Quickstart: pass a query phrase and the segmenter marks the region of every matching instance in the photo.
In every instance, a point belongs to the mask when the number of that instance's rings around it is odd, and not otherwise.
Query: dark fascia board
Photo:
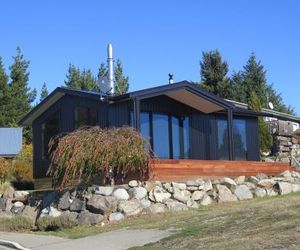
[[[58,87],[52,92],[42,101],[29,112],[23,117],[21,119],[18,123],[20,125],[29,125],[25,123],[29,118],[37,112],[40,108],[45,106],[46,104],[46,109],[48,108],[47,105],[51,106],[52,105],[51,100],[55,99],[55,98],[59,99],[63,96],[67,94],[70,95],[83,97],[95,99],[100,99],[101,96],[107,96],[104,94],[102,94],[98,92],[88,91],[82,90],[78,90],[65,87]],[[50,105],[48,104],[51,103]]]
[[[122,101],[125,99],[132,99],[136,98],[142,100],[140,99],[150,98],[155,96],[162,95],[170,91],[185,89],[195,94],[200,96],[205,99],[210,101],[221,106],[226,109],[234,109],[235,106],[229,102],[228,102],[222,98],[219,97],[201,89],[193,84],[187,81],[181,81],[183,82],[179,82],[171,84],[163,85],[155,87],[137,91],[122,95],[113,97],[111,97],[111,101],[117,101],[115,102]]]

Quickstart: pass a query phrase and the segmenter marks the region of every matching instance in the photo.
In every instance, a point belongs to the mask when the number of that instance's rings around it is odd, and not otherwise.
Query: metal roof
[[[13,157],[19,153],[21,151],[22,147],[22,128],[0,128],[0,156],[3,157]]]

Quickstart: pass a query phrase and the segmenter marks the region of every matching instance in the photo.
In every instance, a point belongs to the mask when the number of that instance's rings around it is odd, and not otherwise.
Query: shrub
[[[64,136],[58,136],[50,141],[51,162],[48,174],[52,176],[54,186],[58,185],[62,188],[73,181],[80,183],[87,183],[96,175],[102,174],[103,180],[110,175],[114,177],[118,175],[125,175],[131,172],[139,173],[143,175],[147,172],[148,161],[151,156],[150,148],[148,144],[139,133],[132,128],[126,127],[121,128],[103,129],[96,127],[90,127],[77,130]]]
[[[35,228],[33,220],[27,217],[21,216],[13,216],[15,217],[7,218],[0,218],[0,231],[19,231],[32,230]]]
[[[37,222],[36,225],[39,231],[54,231],[65,228],[69,228],[73,227],[77,225],[77,222],[75,218],[69,215],[62,215],[58,217],[50,217],[48,216],[40,218]]]
[[[2,184],[6,182],[9,176],[10,172],[10,165],[8,161],[1,157],[0,158],[0,184]]]

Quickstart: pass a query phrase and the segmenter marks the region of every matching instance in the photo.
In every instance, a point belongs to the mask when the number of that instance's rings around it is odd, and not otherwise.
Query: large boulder
[[[69,192],[65,192],[60,198],[58,204],[58,208],[61,210],[68,210],[70,207],[72,201],[70,197],[70,193]]]
[[[252,199],[253,197],[253,195],[249,188],[245,185],[238,185],[234,192],[234,193],[239,200],[243,200]]]
[[[166,206],[164,204],[160,203],[153,203],[148,207],[148,211],[153,214],[162,213],[166,212],[167,210]]]
[[[125,217],[122,213],[118,212],[115,212],[110,214],[108,219],[110,220],[108,221],[119,221],[125,218]]]
[[[188,208],[186,204],[180,202],[175,200],[170,199],[165,202],[165,203],[167,207],[170,211],[180,211],[187,210]]]
[[[187,201],[191,198],[191,194],[188,190],[184,190],[174,189],[174,191],[173,198],[179,201],[179,202],[186,203],[187,203]]]
[[[300,192],[300,184],[292,184],[292,192]]]
[[[79,212],[85,210],[85,201],[81,199],[77,198],[75,198],[72,202],[70,206],[70,209],[69,210],[73,212]]]
[[[61,216],[62,212],[61,212],[55,208],[51,206],[48,206],[41,210],[40,215],[40,217],[50,216],[51,217],[57,217]]]
[[[285,195],[288,194],[292,192],[292,184],[287,182],[278,182],[277,186],[278,185],[279,194],[280,193],[281,195]]]
[[[151,202],[150,201],[148,198],[143,198],[145,199],[142,199],[141,198],[140,203],[143,208],[147,208],[151,206]]]
[[[23,202],[18,201],[14,203],[13,204],[13,205],[11,209],[11,212],[15,214],[19,214],[17,215],[21,214],[21,213],[23,210],[25,206]]]
[[[224,185],[217,184],[216,186],[218,193],[218,202],[221,203],[226,202],[230,202],[237,201],[237,197],[234,195],[232,193],[228,187]]]
[[[29,196],[29,192],[27,191],[15,191],[14,194],[14,201],[17,201],[26,202]]]
[[[0,211],[5,211],[6,209],[7,199],[5,198],[0,198]]]
[[[129,181],[128,185],[130,186],[128,187],[134,188],[132,187],[136,187],[140,184],[137,183],[139,182],[135,180],[130,180],[132,181]]]
[[[266,189],[262,188],[259,188],[255,189],[254,193],[256,197],[265,197],[267,194]]]
[[[114,188],[115,187],[109,186],[97,186],[95,189],[95,194],[101,195],[108,196],[112,195]]]
[[[113,193],[113,197],[114,197],[118,200],[128,200],[130,197],[127,191],[125,191],[127,190],[123,188],[120,188],[116,189]]]
[[[274,188],[273,187],[276,183],[276,181],[272,179],[263,179],[261,180],[256,184],[260,187],[262,187],[268,189]]]
[[[155,202],[158,202],[163,203],[171,197],[171,194],[161,187],[157,186],[156,186],[150,191],[149,195],[149,199]]]
[[[38,214],[38,209],[34,207],[29,206],[25,206],[21,214],[22,216],[27,217],[31,219],[32,219],[33,222],[35,222]]]
[[[14,197],[14,195],[15,191],[13,187],[10,186],[6,188],[3,193],[2,198],[11,199],[15,198]]]
[[[109,196],[96,195],[92,195],[92,196],[88,201],[86,205],[88,210],[92,212],[93,213],[108,214],[116,210],[117,206],[117,200],[115,197]]]
[[[89,211],[85,210],[80,212],[77,218],[79,226],[80,225],[94,225],[99,224],[104,220],[104,216],[100,214],[98,214],[90,213]]]
[[[132,187],[134,188],[130,188],[128,191],[129,194],[131,198],[135,198],[140,200],[146,197],[147,195],[147,190],[145,188],[141,187]]]
[[[237,185],[240,185],[245,183],[245,181],[246,177],[244,176],[239,176],[234,179],[234,180]]]
[[[123,213],[127,216],[132,216],[137,215],[142,212],[143,209],[139,201],[140,200],[134,199],[130,199],[132,200],[122,200],[120,201],[118,206],[118,210]]]
[[[185,183],[182,183],[172,182],[172,186],[174,189],[185,190],[186,190],[187,187]]]
[[[150,192],[156,185],[157,187],[156,183],[155,183],[151,181],[145,181],[143,187],[148,191],[146,192]]]
[[[192,197],[191,195],[192,200],[197,201],[201,200],[204,196],[206,193],[205,191],[195,191],[194,193],[193,191]]]
[[[199,204],[195,201],[193,199],[189,199],[186,204],[187,206],[187,207],[196,209],[199,208]]]
[[[200,203],[201,205],[205,206],[209,205],[213,203],[213,201],[211,197],[209,195],[205,194]]]
[[[205,181],[204,181],[201,179],[198,179],[194,180],[188,180],[186,183],[187,187],[191,186],[195,186],[198,187],[202,185],[204,185]]]
[[[212,182],[209,180],[199,186],[199,190],[202,190],[206,192],[209,191],[213,190]]]

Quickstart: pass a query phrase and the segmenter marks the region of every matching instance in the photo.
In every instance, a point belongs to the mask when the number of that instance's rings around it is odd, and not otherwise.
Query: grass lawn
[[[80,227],[50,233],[59,236],[76,238],[111,230],[122,228],[133,228],[131,229],[144,228],[172,229],[176,232],[171,236],[157,243],[133,249],[275,249],[300,249],[300,193],[286,196],[281,196],[227,204],[209,206],[198,209],[175,213],[169,213],[157,215],[144,215],[139,217],[126,220],[121,223],[109,225],[104,227]]]

